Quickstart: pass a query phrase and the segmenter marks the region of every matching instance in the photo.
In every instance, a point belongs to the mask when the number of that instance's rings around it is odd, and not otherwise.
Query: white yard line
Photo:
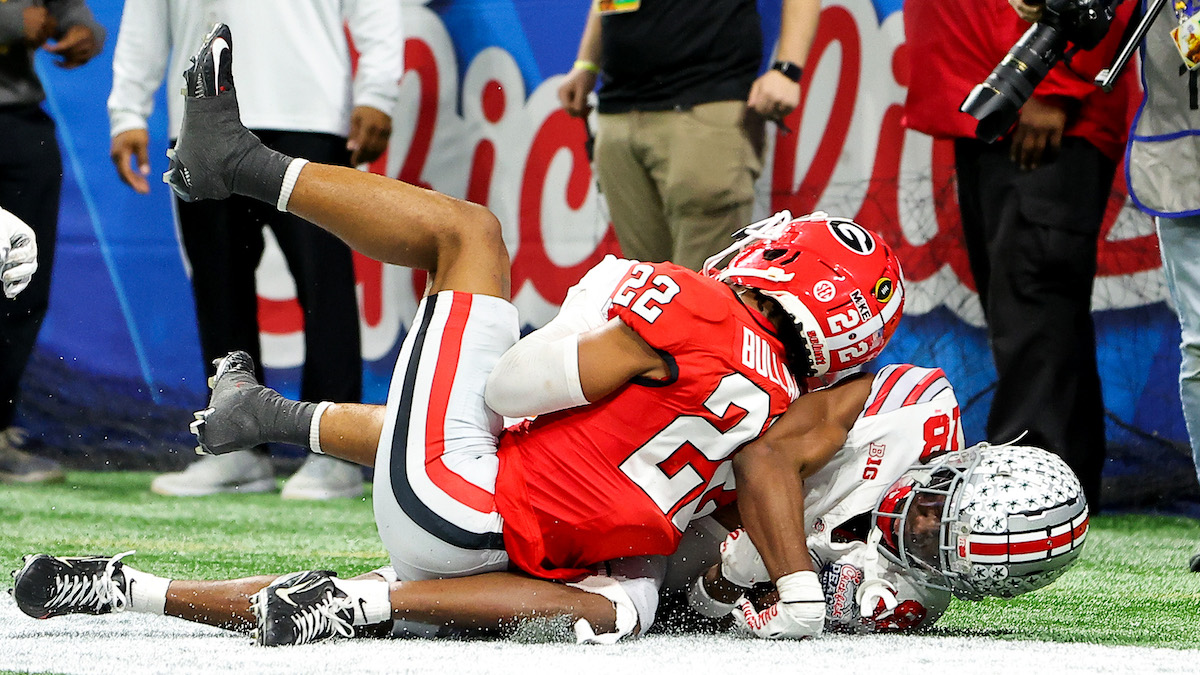
[[[120,673],[124,675],[240,672],[293,675],[305,673],[478,673],[549,674],[708,675],[725,672],[743,675],[846,673],[882,673],[888,675],[953,673],[1010,675],[1014,673],[1094,674],[1195,673],[1200,669],[1200,651],[995,640],[986,638],[900,636],[838,636],[803,642],[770,643],[727,636],[652,636],[612,647],[578,646],[571,644],[523,644],[505,641],[361,640],[281,648],[258,648],[246,637],[174,619],[128,613],[114,616],[68,616],[38,622],[21,614],[6,593],[0,599],[0,670],[66,673]]]

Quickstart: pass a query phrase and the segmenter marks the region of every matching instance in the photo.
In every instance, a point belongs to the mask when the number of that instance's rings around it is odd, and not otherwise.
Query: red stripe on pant
[[[472,304],[472,295],[454,291],[448,316],[444,322],[434,374],[430,388],[426,421],[425,450],[425,465],[426,473],[432,483],[456,501],[483,513],[495,512],[495,496],[447,468],[443,459],[445,451],[445,423],[451,393],[458,367],[463,335]]]

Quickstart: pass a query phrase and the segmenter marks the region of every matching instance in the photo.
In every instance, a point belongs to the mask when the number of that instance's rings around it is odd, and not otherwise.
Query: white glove
[[[5,296],[11,299],[21,292],[29,283],[32,276],[37,269],[37,248],[35,234],[31,228],[14,215],[0,208],[0,276]]]
[[[771,581],[761,556],[743,528],[738,528],[728,534],[720,549],[721,555],[721,574],[730,583],[748,589],[758,583]]]
[[[779,592],[780,601],[760,612],[756,611],[750,601],[743,597],[734,611],[735,623],[742,629],[759,638],[766,639],[800,639],[819,636],[824,629],[826,603],[817,575],[811,571],[802,571],[787,575],[779,579],[776,585]]]

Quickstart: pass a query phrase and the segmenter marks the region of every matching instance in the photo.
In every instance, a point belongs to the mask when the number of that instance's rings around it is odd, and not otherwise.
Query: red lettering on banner
[[[825,191],[843,151],[857,100],[861,62],[861,50],[859,34],[854,18],[845,8],[826,7],[820,14],[820,28],[815,37],[808,61],[808,72],[815,72],[817,65],[828,49],[835,41],[841,45],[841,70],[828,123],[812,162],[798,187],[793,184],[800,125],[809,95],[809,87],[802,87],[800,106],[787,117],[786,123],[797,132],[790,134],[776,134],[776,148],[773,166],[771,207],[773,211],[788,209],[795,215],[810,213],[818,208],[818,201]]]
[[[948,264],[960,280],[968,281],[971,277],[960,227],[946,227],[939,217],[937,234],[921,245],[912,245],[902,232],[899,209],[900,199],[899,187],[901,163],[905,132],[901,125],[903,106],[891,105],[884,114],[875,160],[862,205],[854,220],[877,232],[887,241],[901,261],[907,278],[917,281],[932,277],[944,264]]]
[[[482,120],[472,116],[456,117],[454,106],[443,107],[441,84],[450,90],[452,63],[438,63],[438,54],[447,54],[440,31],[410,37],[405,43],[406,92],[416,92],[412,124],[405,157],[392,161],[397,179],[429,189],[431,183],[473,202],[500,208],[506,220],[512,217],[511,201],[489,205],[490,200],[511,200],[514,179],[504,171],[524,165],[518,186],[512,280],[514,292],[527,283],[549,303],[561,303],[569,286],[606,254],[620,252],[611,226],[587,256],[573,264],[555,264],[544,232],[558,236],[564,225],[546,221],[547,211],[585,220],[591,217],[592,172],[584,150],[584,125],[556,107],[547,111],[544,98],[534,91],[526,101],[514,93],[506,70],[486,57],[479,64],[493,73],[478,92]],[[837,69],[834,95],[802,88],[801,104],[786,121],[797,133],[776,133],[770,185],[772,210],[789,209],[796,214],[807,213],[847,193],[832,181],[843,155],[865,152],[848,141],[852,125],[863,120],[858,103],[877,111],[880,101],[871,101],[870,83],[887,75],[874,70],[863,79],[864,60],[876,61],[889,45],[876,46],[875,26],[861,26],[850,9],[837,5],[824,8],[807,69],[818,73],[822,59]],[[906,133],[902,126],[903,106],[896,102],[883,110],[870,176],[850,176],[850,181],[868,181],[851,189],[865,191],[855,218],[884,237],[900,257],[911,282],[930,278],[947,265],[965,288],[974,289],[963,241],[957,200],[952,140],[933,140],[929,158],[929,183],[919,180],[921,194],[902,193],[902,171],[925,170],[922,157],[909,167],[913,153],[904,154]],[[1122,277],[1159,268],[1158,240],[1153,233],[1109,242],[1119,218],[1127,218],[1123,170],[1119,169],[1098,245],[1097,277]],[[384,266],[356,253],[354,261],[363,320],[368,327],[385,323]],[[302,332],[304,316],[296,299],[258,298],[261,332],[275,336]],[[805,151],[814,150],[810,166],[796,167],[805,111],[823,118],[820,138],[806,137]],[[454,156],[470,159],[465,172],[443,182],[446,167],[436,166],[445,141],[452,145]],[[900,88],[908,87],[908,47],[901,43],[891,53],[892,74]],[[916,223],[909,202],[920,202],[922,218],[934,217],[935,223]],[[424,272],[413,272],[413,293],[419,297],[424,287]],[[371,163],[372,173],[387,173],[387,155]],[[921,230],[923,241],[914,245],[902,224]],[[436,136],[439,131],[466,129],[451,141]],[[561,196],[546,191],[559,185],[567,171]],[[856,136],[876,130],[854,127]],[[473,123],[486,125],[482,138]]]
[[[405,43],[405,72],[415,72],[421,85],[417,110],[418,114],[410,144],[408,153],[398,175],[399,180],[426,188],[432,187],[422,179],[422,174],[431,149],[437,122],[439,97],[438,68],[434,54],[426,42],[416,39],[408,39]]]
[[[544,246],[542,214],[543,193],[551,161],[558,152],[566,151],[571,154],[572,162],[564,196],[567,207],[578,211],[584,204],[592,183],[591,171],[584,148],[586,137],[583,124],[556,108],[546,119],[536,134],[531,145],[521,186],[519,206],[519,247],[512,264],[512,287],[517,290],[528,279],[543,298],[557,305],[565,299],[566,291],[608,253],[619,253],[619,248],[611,227],[607,229],[604,237],[589,256],[574,265],[560,267],[549,258]]]

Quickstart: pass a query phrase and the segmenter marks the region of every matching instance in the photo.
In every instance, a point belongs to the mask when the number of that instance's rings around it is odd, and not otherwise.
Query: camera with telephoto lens
[[[959,109],[979,120],[975,137],[988,142],[994,142],[1010,129],[1017,119],[1019,110],[1032,94],[1035,88],[1063,55],[1069,42],[1079,49],[1092,49],[1102,40],[1112,21],[1114,0],[1046,0],[1041,20],[1030,27],[983,83],[976,85]]]

